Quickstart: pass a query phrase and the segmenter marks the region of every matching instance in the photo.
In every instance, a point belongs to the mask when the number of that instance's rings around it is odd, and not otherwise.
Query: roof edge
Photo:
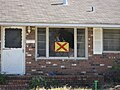
[[[7,22],[0,22],[0,25],[3,26],[32,26],[45,27],[102,27],[115,28],[120,28],[120,24],[57,24],[43,23],[21,23]]]

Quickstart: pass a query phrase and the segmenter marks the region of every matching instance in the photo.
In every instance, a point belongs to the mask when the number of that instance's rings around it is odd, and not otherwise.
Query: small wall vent
[[[91,6],[88,6],[87,8],[87,12],[95,12],[95,7]]]

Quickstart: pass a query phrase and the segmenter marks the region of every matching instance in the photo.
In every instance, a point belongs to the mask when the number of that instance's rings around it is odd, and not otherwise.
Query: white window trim
[[[74,58],[77,58],[77,28],[74,28]]]
[[[85,58],[88,58],[88,28],[86,26],[85,31]]]
[[[103,51],[103,53],[120,53],[120,51]]]
[[[49,42],[48,41],[49,41],[49,28],[63,28],[63,27],[36,27],[36,33],[35,33],[36,35],[35,35],[36,37],[35,38],[36,38],[36,45],[35,46],[36,46],[36,48],[35,48],[36,50],[35,51],[36,51],[36,55],[35,54],[36,62],[38,59],[69,59],[69,60],[73,60],[74,59],[74,60],[79,60],[79,59],[88,59],[88,41],[87,40],[88,40],[88,28],[83,28],[83,29],[85,29],[85,57],[77,57],[77,44],[75,42],[77,42],[77,36],[76,36],[77,35],[77,29],[82,29],[82,28],[77,28],[77,27],[73,28],[74,29],[74,57],[49,57]],[[37,57],[37,31],[38,29],[37,28],[45,28],[46,29],[46,57]],[[68,27],[66,27],[67,29]],[[65,27],[64,27],[65,28]],[[71,28],[72,28],[72,27]]]
[[[103,47],[103,51],[102,49],[103,53],[120,53],[120,51],[105,51],[104,49],[104,45],[103,38],[104,40],[103,36],[103,32],[102,33],[102,37]],[[103,30],[104,32],[104,29],[109,29],[107,30],[112,29],[119,29],[120,31],[120,28],[103,28]]]
[[[49,58],[49,27],[46,27],[46,58]]]
[[[37,61],[37,27],[35,27],[35,43],[36,41],[35,46],[35,61]]]

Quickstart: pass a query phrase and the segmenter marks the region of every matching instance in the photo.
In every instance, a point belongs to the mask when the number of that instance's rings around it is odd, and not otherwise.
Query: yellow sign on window
[[[69,43],[67,42],[55,42],[55,52],[69,52]]]

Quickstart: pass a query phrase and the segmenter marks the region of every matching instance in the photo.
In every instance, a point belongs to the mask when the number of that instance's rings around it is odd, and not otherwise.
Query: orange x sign
[[[69,52],[69,43],[67,42],[55,42],[55,52]]]

